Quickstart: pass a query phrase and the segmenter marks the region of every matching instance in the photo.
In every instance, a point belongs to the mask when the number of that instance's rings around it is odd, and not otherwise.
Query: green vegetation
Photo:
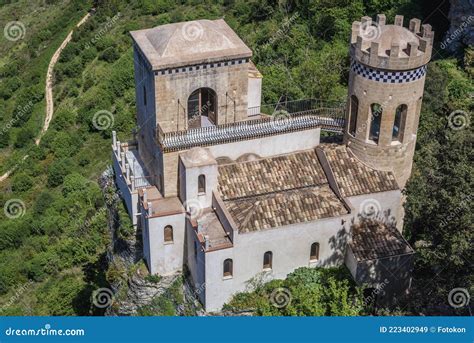
[[[271,316],[355,316],[365,314],[362,292],[362,288],[356,287],[345,267],[337,268],[310,268],[304,267],[296,270],[284,280],[273,280],[267,283],[254,285],[254,291],[247,293],[238,293],[223,310],[237,311],[254,311],[256,315]]]
[[[467,123],[474,107],[472,95],[474,91],[472,80],[459,68],[456,59],[447,59],[431,63],[428,72],[412,176],[406,188],[407,199],[404,232],[417,251],[413,292],[407,305],[413,313],[438,314],[441,307],[445,307],[444,313],[452,314],[452,309],[446,304],[450,290],[459,287],[473,291],[474,277],[472,268],[474,233],[474,217],[472,209],[472,190],[474,186],[473,146],[474,140],[472,124],[454,125],[454,117],[449,118],[450,114],[456,112],[462,122]],[[453,313],[469,315],[467,307]]]
[[[184,302],[184,298],[182,288],[183,286],[182,279],[178,277],[169,288],[166,289],[164,293],[160,295],[155,297],[150,304],[142,307],[137,310],[137,315],[142,316],[174,316],[178,314],[177,310],[178,306],[183,306]]]
[[[44,85],[47,67],[51,57],[67,34],[92,6],[92,2],[76,0],[32,1],[21,0],[1,6],[0,17],[7,21],[20,20],[26,27],[24,38],[13,42],[0,36],[0,174],[17,165],[14,175],[1,184],[0,208],[14,198],[24,205],[24,215],[12,219],[0,210],[0,307],[6,305],[1,314],[83,315],[99,313],[90,303],[92,291],[100,287],[107,287],[106,274],[111,277],[120,273],[108,269],[103,257],[109,239],[103,195],[98,184],[98,178],[110,163],[110,137],[112,129],[117,131],[122,141],[131,137],[135,122],[135,98],[130,30],[185,20],[223,17],[255,52],[253,60],[263,75],[263,100],[268,103],[275,102],[283,95],[293,99],[311,97],[338,100],[345,100],[349,62],[347,42],[352,21],[362,16],[385,12],[391,21],[396,13],[424,17],[416,0],[367,1],[357,0],[272,1],[250,0],[194,1],[108,0],[96,1],[97,13],[76,31],[55,68],[55,113],[49,129],[38,146],[33,145],[45,117]],[[454,131],[447,127],[447,116],[454,110],[472,111],[472,86],[464,69],[472,74],[473,52],[468,50],[465,61],[443,60],[431,64],[427,81],[413,177],[408,185],[405,230],[413,244],[419,245],[415,284],[419,293],[415,293],[411,313],[425,312],[424,305],[446,302],[447,291],[455,286],[465,287],[473,282],[469,264],[472,259],[472,213],[463,204],[469,203],[464,195],[472,188],[472,128]],[[295,303],[287,309],[277,310],[263,301],[270,288],[263,288],[253,296],[240,296],[239,301],[245,307],[255,301],[263,306],[258,313],[294,314],[323,313],[362,313],[351,301],[358,295],[353,286],[333,271],[297,271],[291,281],[277,282],[292,290]],[[107,111],[113,114],[113,125],[98,131],[92,120],[97,111]],[[120,223],[119,236],[125,239],[134,234],[123,206],[119,210]],[[316,308],[302,301],[305,291],[317,297]],[[161,298],[163,306],[155,304],[163,314],[172,314],[172,306]],[[10,302],[16,291],[24,288],[20,301]],[[338,293],[319,292],[322,282]],[[306,289],[296,283],[304,279],[312,286]],[[343,304],[329,305],[337,299],[352,299]]]

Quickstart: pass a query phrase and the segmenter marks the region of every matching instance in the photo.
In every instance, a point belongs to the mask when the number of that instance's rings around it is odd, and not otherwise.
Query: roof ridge
[[[314,148],[310,148],[312,149],[307,149],[299,151],[289,152],[287,153],[257,158],[259,159],[244,161],[234,161],[231,163],[224,164],[218,166],[220,167],[222,166],[223,168],[227,166],[233,165],[253,163],[272,159],[292,155],[290,156],[298,155],[303,153],[314,152]],[[241,155],[242,156],[247,154],[251,154],[252,153],[248,153]]]
[[[261,198],[270,195],[276,195],[282,193],[287,193],[305,189],[315,188],[318,187],[329,186],[329,182],[324,182],[326,183],[317,184],[313,184],[305,186],[296,187],[269,192],[265,192],[257,194],[249,195],[238,197],[226,199],[223,201],[243,201],[254,198]],[[330,190],[334,193],[332,189]]]
[[[165,56],[167,50],[169,46],[172,39],[176,33],[177,29],[178,31],[178,26],[174,26],[173,29],[172,33],[169,35],[168,36],[166,40],[165,47],[162,51],[161,55],[159,56],[161,57]],[[182,30],[182,27],[181,28]],[[156,52],[156,49],[155,50]]]

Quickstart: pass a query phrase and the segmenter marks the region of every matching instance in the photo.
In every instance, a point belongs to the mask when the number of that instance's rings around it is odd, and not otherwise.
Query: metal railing
[[[303,100],[280,102],[276,104],[264,105],[248,109],[249,117],[255,116],[250,114],[258,112],[259,118],[245,121],[223,124],[215,126],[195,128],[191,129],[165,133],[158,124],[157,130],[158,142],[162,147],[164,151],[174,151],[199,146],[206,146],[262,137],[319,127],[323,130],[333,132],[342,132],[345,121],[345,104],[341,102],[331,102],[314,99],[307,99]]]
[[[134,188],[137,189],[146,188],[152,185],[153,185],[153,178],[150,176],[142,176],[140,177],[134,177],[133,181],[134,183]]]
[[[257,116],[272,115],[276,113],[284,112],[295,115],[303,114],[307,114],[313,111],[324,109],[328,110],[332,109],[337,110],[343,109],[342,113],[335,113],[330,115],[340,116],[344,116],[345,103],[338,101],[330,101],[318,99],[301,99],[303,100],[286,101],[282,101],[272,104],[265,104],[258,106],[248,108],[247,112],[249,117]]]

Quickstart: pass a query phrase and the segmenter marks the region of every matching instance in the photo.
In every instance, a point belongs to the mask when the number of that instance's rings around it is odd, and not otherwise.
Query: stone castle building
[[[433,34],[429,25],[420,26],[420,20],[412,19],[408,28],[403,27],[403,17],[397,15],[394,25],[385,24],[385,16],[379,15],[375,24],[367,17],[353,24],[351,43],[351,65],[348,105],[331,105],[319,100],[307,99],[268,106],[261,104],[262,76],[252,62],[252,52],[223,20],[203,20],[165,25],[133,32],[138,130],[134,141],[123,143],[113,133],[113,158],[116,181],[133,222],[142,233],[144,258],[151,274],[166,275],[189,270],[189,278],[206,310],[217,311],[237,292],[248,290],[249,280],[283,278],[298,267],[338,266],[345,263],[356,281],[378,287],[383,283],[385,294],[405,292],[409,287],[414,252],[401,234],[402,210],[401,190],[409,177],[416,137],[426,66],[430,58]],[[343,144],[321,142],[321,130],[343,135]]]

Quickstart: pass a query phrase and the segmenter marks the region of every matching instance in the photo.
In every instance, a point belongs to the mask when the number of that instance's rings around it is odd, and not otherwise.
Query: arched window
[[[353,94],[350,99],[350,114],[349,129],[349,133],[354,136],[355,136],[356,131],[357,119],[359,102],[357,97]]]
[[[187,104],[188,112],[188,127],[191,128],[211,126],[217,124],[217,96],[215,91],[209,88],[200,88],[196,90],[189,96]]]
[[[164,229],[164,242],[168,243],[169,242],[173,242],[173,227],[169,225],[167,225]]]
[[[272,257],[273,255],[271,251],[266,251],[268,252],[265,252],[263,260],[263,269],[271,269],[272,267]]]
[[[374,142],[378,143],[380,134],[381,124],[382,113],[383,111],[382,106],[379,104],[374,103],[370,106],[371,114],[371,121],[370,128],[369,139],[374,141]]]
[[[206,191],[206,182],[205,175],[201,174],[198,178],[198,193],[205,193]]]
[[[228,277],[233,275],[233,263],[232,259],[225,259],[223,265],[223,275],[224,277]]]
[[[392,133],[392,141],[400,141],[400,143],[403,139],[404,123],[405,125],[407,110],[407,105],[403,104],[399,106],[398,106],[395,113],[394,123]]]
[[[319,260],[319,253],[320,247],[319,243],[316,242],[311,245],[310,254],[310,259],[311,261],[315,261]]]

